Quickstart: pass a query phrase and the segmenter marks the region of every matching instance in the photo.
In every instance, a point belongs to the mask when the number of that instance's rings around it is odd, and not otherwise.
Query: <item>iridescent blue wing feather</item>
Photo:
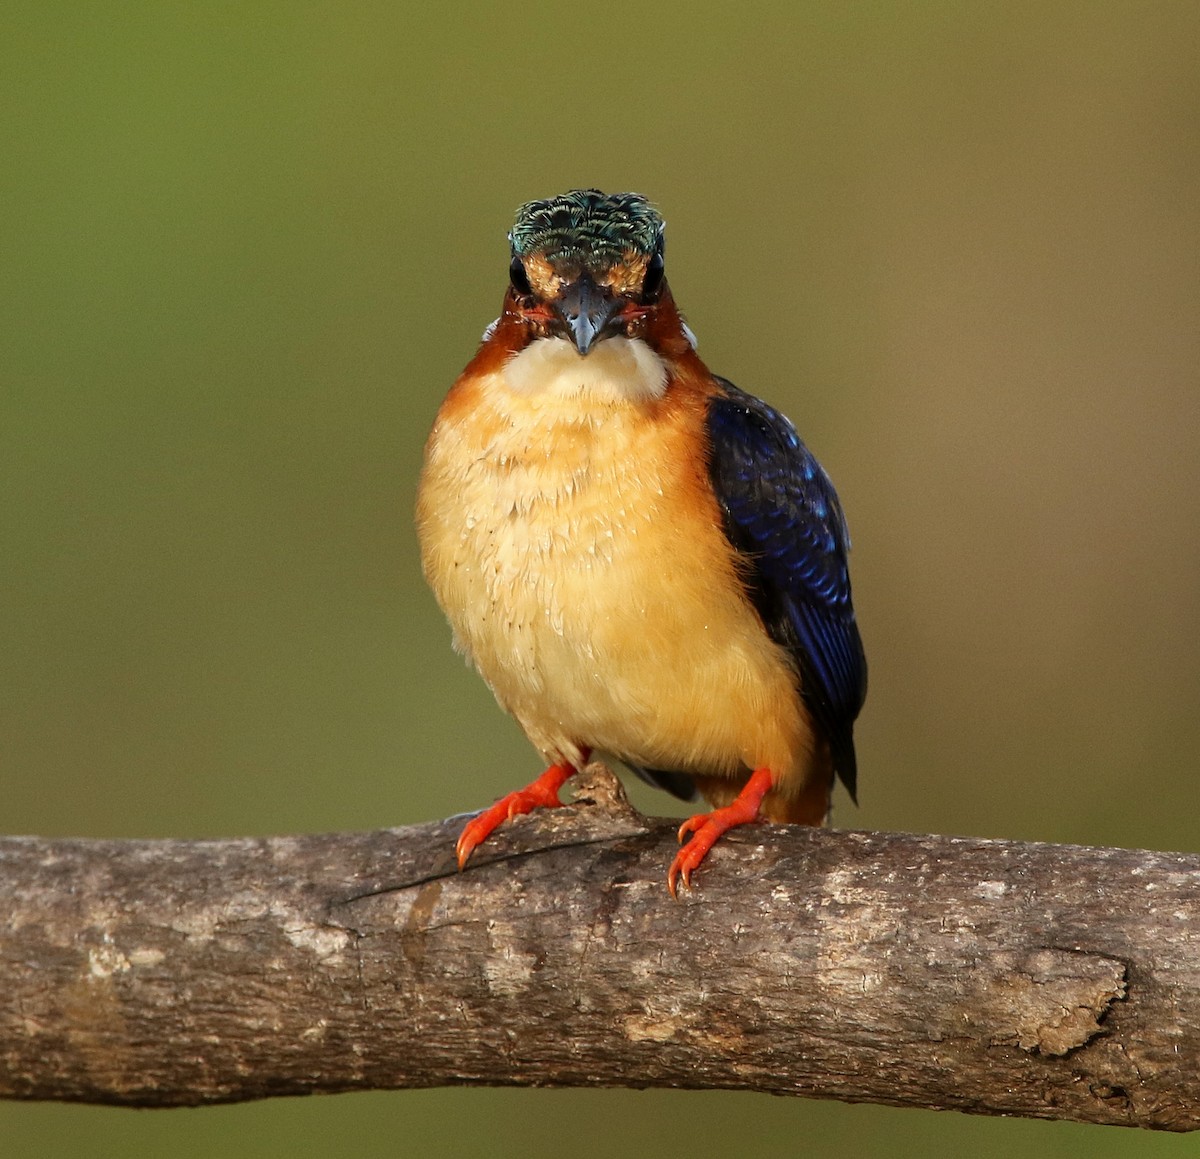
[[[718,378],[723,393],[712,398],[709,408],[710,478],[723,514],[725,532],[744,562],[747,591],[772,639],[790,651],[800,673],[801,697],[830,746],[835,769],[853,798],[857,780],[852,728],[866,695],[867,667],[852,605],[847,560],[849,537],[834,487],[814,456],[805,448],[788,419],[759,399]]]

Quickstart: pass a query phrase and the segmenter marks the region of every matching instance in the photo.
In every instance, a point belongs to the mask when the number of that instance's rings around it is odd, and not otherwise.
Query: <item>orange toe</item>
[[[557,764],[551,766],[533,782],[524,788],[507,794],[474,818],[463,829],[456,844],[457,861],[460,869],[464,867],[472,852],[500,825],[509,818],[529,812],[537,808],[549,808],[562,806],[558,794],[563,784],[575,771],[570,765]]]
[[[771,790],[773,782],[769,768],[756,769],[737,797],[730,805],[705,813],[693,815],[683,822],[678,831],[678,839],[682,843],[689,833],[691,838],[676,855],[668,871],[668,889],[673,897],[677,897],[677,885],[680,878],[686,887],[691,888],[691,875],[699,866],[718,839],[731,829],[757,819],[763,797]]]

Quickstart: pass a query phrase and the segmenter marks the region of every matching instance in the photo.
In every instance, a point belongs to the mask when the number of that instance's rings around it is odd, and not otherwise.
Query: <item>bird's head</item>
[[[519,209],[509,238],[511,246],[510,283],[506,307],[528,331],[529,338],[561,337],[571,341],[582,357],[597,344],[609,336],[643,337],[652,326],[656,312],[669,297],[664,277],[664,220],[646,198],[634,193],[605,194],[591,188],[527,203]]]

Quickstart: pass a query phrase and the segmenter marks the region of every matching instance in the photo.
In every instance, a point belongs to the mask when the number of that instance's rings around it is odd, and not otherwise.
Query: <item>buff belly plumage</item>
[[[829,781],[828,753],[817,749],[792,660],[766,633],[738,578],[736,561],[703,469],[703,393],[678,382],[668,387],[665,367],[640,343],[618,339],[606,342],[584,361],[566,342],[541,342],[496,371],[462,378],[443,404],[427,447],[418,501],[418,528],[426,576],[454,631],[455,640],[548,762],[578,764],[584,749],[600,750],[641,765],[692,773],[715,804],[732,797],[751,769],[768,766],[775,776],[775,791],[764,805],[764,815],[790,820],[788,802]]]

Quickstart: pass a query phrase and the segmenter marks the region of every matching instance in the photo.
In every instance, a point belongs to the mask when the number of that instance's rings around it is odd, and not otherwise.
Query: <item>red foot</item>
[[[473,819],[462,830],[456,845],[457,862],[461,871],[474,849],[485,840],[498,826],[511,817],[527,813],[536,808],[549,808],[562,806],[558,794],[562,786],[576,771],[569,764],[555,764],[546,769],[544,773],[523,789],[509,793]]]
[[[763,797],[774,787],[770,769],[764,767],[755,770],[735,800],[728,806],[706,813],[696,814],[684,821],[679,830],[678,836],[680,843],[688,833],[695,834],[675,857],[668,873],[668,888],[673,898],[677,896],[677,882],[680,877],[686,887],[691,888],[691,875],[702,862],[719,837],[730,829],[753,821],[757,818]]]

